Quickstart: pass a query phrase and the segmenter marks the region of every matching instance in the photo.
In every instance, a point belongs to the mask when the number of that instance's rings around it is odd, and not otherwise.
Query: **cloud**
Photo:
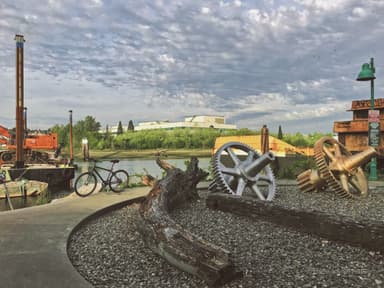
[[[312,122],[315,128],[327,132],[332,131],[332,123],[341,117],[352,118],[345,110],[352,99],[367,99],[369,86],[354,81],[361,65],[374,56],[378,64],[376,86],[377,96],[384,90],[380,75],[380,59],[384,59],[384,52],[381,48],[384,40],[383,1],[329,0],[248,1],[224,0],[215,2],[178,0],[109,1],[94,0],[82,1],[34,1],[4,0],[0,5],[0,83],[4,83],[0,116],[0,125],[13,126],[15,44],[13,40],[14,34],[19,33],[25,35],[25,76],[26,102],[38,128],[45,128],[67,120],[66,111],[71,108],[79,117],[91,115],[104,124],[112,124],[125,119],[136,121],[165,119],[178,120],[187,115],[210,114],[226,115],[228,123],[258,129],[263,124],[275,126],[284,121],[285,132],[308,131]]]

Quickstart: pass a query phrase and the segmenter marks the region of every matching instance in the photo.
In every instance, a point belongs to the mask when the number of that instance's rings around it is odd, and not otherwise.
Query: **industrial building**
[[[139,123],[135,128],[135,131],[154,129],[162,129],[185,128],[203,128],[226,129],[236,129],[236,125],[225,124],[225,117],[221,116],[201,116],[195,116],[187,117],[183,120],[185,121],[175,122],[164,121],[144,122]]]
[[[200,115],[196,116],[185,117],[184,121],[176,122],[164,121],[160,121],[140,122],[134,129],[135,131],[155,129],[163,129],[186,128],[202,128],[225,129],[237,129],[236,125],[225,124],[225,116],[210,116]],[[109,132],[113,134],[117,134],[118,125],[109,127]],[[127,131],[128,126],[123,126],[123,131]]]
[[[338,121],[334,122],[333,131],[335,133],[337,133],[339,142],[343,144],[349,151],[354,152],[359,152],[367,149],[368,145],[368,140],[369,122],[368,116],[371,105],[370,100],[354,100],[350,109],[346,111],[353,111],[353,119],[346,121]],[[374,100],[374,104],[375,110],[379,110],[380,135],[380,144],[377,149],[382,151],[383,147],[384,134],[383,136],[384,120],[384,98],[379,98]]]

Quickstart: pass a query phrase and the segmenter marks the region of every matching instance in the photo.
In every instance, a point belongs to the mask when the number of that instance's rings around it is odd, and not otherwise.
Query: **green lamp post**
[[[371,81],[371,93],[370,106],[370,110],[374,110],[374,79],[377,79],[374,75],[375,71],[374,63],[374,59],[372,57],[369,64],[365,62],[362,66],[361,72],[359,74],[356,80],[359,81]],[[380,139],[380,128],[377,129],[377,124],[378,123],[371,123],[369,122],[368,142],[369,146],[378,146],[378,145],[377,141],[373,141],[372,137],[372,133],[371,129],[375,129],[378,130],[377,133],[376,138]],[[369,180],[377,180],[377,168],[376,157],[371,158],[370,167],[370,171]],[[371,125],[372,124],[376,124],[375,126]]]

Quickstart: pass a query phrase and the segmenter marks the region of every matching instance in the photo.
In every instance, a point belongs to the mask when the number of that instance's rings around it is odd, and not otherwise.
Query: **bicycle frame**
[[[109,182],[109,180],[111,176],[114,171],[113,169],[115,164],[116,163],[112,163],[112,165],[110,169],[102,167],[96,165],[96,162],[91,170],[90,168],[90,172],[92,173],[102,181],[103,186],[107,186]],[[101,174],[98,170],[101,170],[108,171],[108,175],[107,175],[106,179],[103,178]]]

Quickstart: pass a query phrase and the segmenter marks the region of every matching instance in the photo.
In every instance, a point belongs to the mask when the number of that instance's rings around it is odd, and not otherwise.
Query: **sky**
[[[370,99],[370,83],[355,81],[362,64],[374,57],[376,66],[375,97],[380,98],[384,91],[384,0],[229,0],[225,1],[181,0],[2,0],[0,6],[0,125],[11,128],[15,126],[16,94],[15,85],[16,34],[24,34],[24,102],[28,112],[28,126],[32,129],[46,129],[56,124],[66,125],[69,120],[69,110],[73,110],[73,123],[91,115],[104,127],[116,125],[120,121],[126,126],[131,119],[135,125],[145,121],[182,121],[184,117],[196,115],[225,115],[227,124],[235,124],[239,128],[258,130],[265,124],[276,134],[280,124],[284,133],[332,132],[333,122],[352,119],[352,112],[347,112],[353,100]]]

